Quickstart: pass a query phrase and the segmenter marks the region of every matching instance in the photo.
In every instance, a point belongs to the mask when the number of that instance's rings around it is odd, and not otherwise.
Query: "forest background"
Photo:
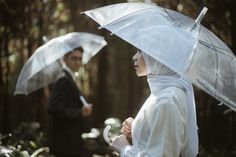
[[[45,36],[50,39],[74,31],[95,33],[104,36],[109,44],[91,60],[84,68],[80,69],[80,74],[78,79],[78,83],[86,98],[89,102],[93,103],[94,107],[92,117],[88,119],[88,129],[93,127],[102,128],[105,120],[109,117],[115,117],[120,119],[121,121],[130,116],[134,117],[142,104],[149,94],[149,90],[144,78],[138,78],[135,74],[132,64],[131,59],[136,50],[133,46],[115,36],[111,36],[109,31],[103,30],[98,30],[98,25],[93,21],[84,15],[79,14],[83,11],[115,3],[127,2],[124,0],[35,0],[0,0],[0,131],[1,135],[8,134],[17,128],[22,122],[26,123],[37,122],[39,123],[43,132],[47,130],[47,124],[48,116],[46,110],[47,99],[50,92],[50,88],[46,87],[34,92],[27,96],[14,96],[13,94],[18,75],[23,65],[32,54],[36,48],[43,44],[42,36]],[[207,151],[215,151],[219,154],[224,152],[224,156],[233,156],[232,154],[236,153],[236,113],[224,106],[218,106],[219,102],[202,91],[195,87],[195,94],[198,120],[200,144],[202,148]],[[208,11],[202,22],[203,25],[212,31],[226,43],[231,48],[233,52],[236,52],[236,0],[153,0],[157,5],[176,10],[195,19],[204,6],[208,7]]]

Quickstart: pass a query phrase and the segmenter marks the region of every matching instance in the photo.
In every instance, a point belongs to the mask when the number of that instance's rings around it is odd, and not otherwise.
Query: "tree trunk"
[[[5,54],[4,56],[7,58],[6,64],[5,81],[3,87],[3,95],[2,118],[2,127],[3,125],[2,130],[3,134],[5,134],[9,132],[9,109],[8,98],[9,90],[8,92],[9,82],[9,63],[8,59],[9,55],[8,42],[9,38],[8,33],[8,28],[6,25],[4,32],[4,40],[3,44],[4,43],[3,47]]]
[[[2,72],[3,66],[3,62],[2,64],[3,56],[2,58],[3,54],[3,47],[2,49],[3,45],[2,47],[3,39],[2,35],[1,33],[0,40],[0,58],[1,56],[0,61],[0,111],[1,115],[3,112],[4,96],[4,87],[3,74],[3,70]],[[3,116],[1,116],[0,119],[0,131],[2,130],[3,126]]]
[[[99,123],[103,122],[106,118],[107,112],[108,114],[110,110],[110,106],[108,101],[107,98],[108,93],[107,92],[108,89],[107,84],[108,81],[107,80],[108,62],[107,53],[107,48],[105,48],[103,53],[101,53],[98,63],[98,87],[97,85],[98,93],[97,102],[98,102],[94,109],[95,109],[95,117],[99,117],[97,118],[95,123]],[[105,34],[105,33],[106,32],[102,33]],[[102,113],[104,114],[101,114]]]
[[[105,47],[98,60],[98,74],[97,72],[98,78],[97,76],[98,81],[97,90],[97,102],[95,106],[94,107],[94,113],[96,118],[95,121],[96,124],[101,124],[106,118],[108,112],[109,114],[110,110],[110,105],[107,98],[108,92],[108,86],[107,82],[108,82],[107,78],[108,64],[107,47]],[[105,30],[103,30],[102,33],[103,36],[107,35],[106,34]],[[105,6],[107,4],[106,0],[104,0],[103,2]],[[101,114],[102,113],[104,114]]]
[[[235,11],[236,1],[234,0],[231,1],[232,4],[230,6],[231,23],[232,23],[231,28],[232,43],[232,49],[235,55],[236,55],[236,29],[235,31],[236,25],[236,9]]]

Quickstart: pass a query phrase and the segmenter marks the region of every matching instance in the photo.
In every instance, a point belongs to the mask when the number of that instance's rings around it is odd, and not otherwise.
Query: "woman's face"
[[[134,67],[136,71],[137,76],[146,76],[147,74],[147,69],[142,53],[140,53],[139,49],[136,54],[132,57],[132,59],[134,63]]]

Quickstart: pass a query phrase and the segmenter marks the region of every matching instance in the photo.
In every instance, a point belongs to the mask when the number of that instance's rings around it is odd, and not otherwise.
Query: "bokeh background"
[[[41,89],[27,96],[20,95],[14,96],[13,94],[17,78],[22,67],[27,60],[32,54],[36,48],[43,44],[42,36],[46,36],[49,39],[74,31],[95,33],[104,36],[109,45],[104,48],[84,67],[79,70],[79,74],[77,81],[87,100],[93,104],[94,108],[92,116],[84,121],[87,125],[87,132],[94,131],[92,128],[98,128],[98,134],[104,127],[104,121],[110,117],[118,118],[118,123],[128,117],[134,117],[142,104],[149,94],[149,90],[146,82],[146,78],[138,78],[133,68],[131,59],[137,49],[105,30],[99,30],[97,24],[92,20],[80,12],[106,5],[128,1],[124,0],[20,0],[0,0],[0,150],[11,145],[16,149],[20,151],[25,150],[31,153],[43,147],[47,147],[46,135],[48,116],[46,110],[47,99],[50,92],[50,86]],[[218,106],[219,102],[202,91],[195,87],[195,94],[198,120],[200,144],[200,152],[199,156],[230,157],[236,157],[236,113],[223,105]],[[236,53],[236,0],[152,0],[158,5],[178,11],[195,19],[204,6],[208,7],[208,11],[202,22],[203,25],[212,31],[230,47]],[[93,149],[89,149],[87,156],[104,156],[109,155],[109,148],[102,148],[98,145]],[[29,139],[27,132],[32,131]],[[89,148],[95,145],[90,142]],[[100,138],[96,143],[102,142]],[[110,152],[110,156],[116,155]],[[129,0],[130,2],[139,0]],[[23,145],[27,145],[26,147],[22,148]]]

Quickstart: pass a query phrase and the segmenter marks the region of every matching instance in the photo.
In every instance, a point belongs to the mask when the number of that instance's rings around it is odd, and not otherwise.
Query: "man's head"
[[[82,55],[83,51],[82,47],[78,47],[80,48],[77,48],[70,52],[65,55],[63,59],[66,65],[74,72],[75,72],[79,69],[82,64]]]

